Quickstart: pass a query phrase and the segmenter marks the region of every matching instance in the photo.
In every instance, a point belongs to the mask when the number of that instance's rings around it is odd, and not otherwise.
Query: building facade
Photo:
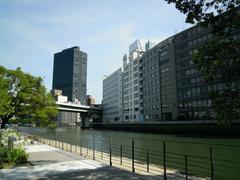
[[[129,56],[125,55],[123,57],[123,120],[129,122],[142,122],[144,121],[143,112],[143,106],[142,83],[142,62],[141,57],[144,52],[138,39],[129,46]]]
[[[86,103],[86,99],[87,77],[87,54],[79,50],[81,49],[77,46],[70,48],[62,51],[58,53],[54,54],[53,80],[52,89],[57,89],[62,90],[62,94],[65,96],[68,96],[68,100],[73,102],[76,101],[80,101],[80,103],[85,105]]]
[[[123,94],[122,87],[122,68],[117,69],[115,72],[108,76],[105,76],[103,82],[103,98],[102,102],[103,110],[103,122],[121,122],[123,118],[123,113],[122,109],[123,105],[122,106],[123,101],[122,99],[123,97],[122,92]]]
[[[87,105],[90,106],[94,106],[96,103],[96,101],[94,97],[90,95],[87,95]]]
[[[176,97],[176,88],[175,67],[174,44],[174,37],[169,37],[171,38],[166,39],[150,49],[142,56],[142,63],[143,85],[143,98],[144,116],[145,122],[153,121],[154,122],[166,120],[171,120],[176,119],[177,114]]]
[[[209,92],[222,89],[223,85],[219,83],[209,85],[204,82],[202,75],[198,71],[193,61],[192,55],[194,51],[209,40],[213,38],[212,32],[211,28],[203,28],[199,26],[195,26],[175,35],[176,59],[176,68],[177,88],[178,96],[177,94],[178,104],[178,120],[199,120],[210,119],[214,117],[214,114],[211,108],[211,102],[208,96]]]

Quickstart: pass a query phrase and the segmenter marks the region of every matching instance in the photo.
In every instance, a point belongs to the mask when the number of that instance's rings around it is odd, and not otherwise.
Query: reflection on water
[[[96,130],[92,129],[82,130],[78,127],[58,128],[54,129],[44,128],[20,127],[20,130],[28,133],[62,141],[76,145],[80,144],[86,144],[87,141],[90,145],[94,140],[96,144],[96,148],[103,143],[107,145],[110,141],[116,145],[124,145],[130,147],[133,139],[134,139],[135,145],[136,148],[143,149],[162,150],[162,141],[165,141],[167,150],[175,153],[205,155],[207,156],[209,152],[209,146],[212,145],[215,149],[218,153],[218,151],[227,155],[231,152],[239,152],[240,148],[240,139],[214,138],[204,138],[186,137],[174,135],[153,134],[145,133],[126,132],[118,131],[100,130]],[[239,156],[240,157],[239,153],[237,153]]]

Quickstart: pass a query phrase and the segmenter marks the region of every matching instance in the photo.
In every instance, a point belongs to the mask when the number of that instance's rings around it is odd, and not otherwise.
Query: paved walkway
[[[135,180],[139,179],[142,180],[146,179],[148,180],[163,179],[159,176],[143,176],[132,173],[131,172],[108,166],[99,162],[87,159],[71,153],[43,144],[37,144],[35,145],[31,145],[26,147],[26,151],[30,154],[29,160],[33,166],[27,167],[19,167],[11,169],[4,169],[0,171],[0,179],[13,180],[22,180],[29,179],[33,180],[40,179],[63,179],[61,180],[70,179],[81,179],[92,180],[96,179],[101,180]]]

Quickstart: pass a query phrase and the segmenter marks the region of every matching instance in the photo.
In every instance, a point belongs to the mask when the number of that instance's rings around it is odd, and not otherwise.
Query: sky
[[[52,86],[53,62],[53,57],[55,53],[74,46],[79,46],[81,50],[88,54],[87,85],[87,93],[95,97],[97,103],[101,103],[102,97],[102,84],[103,76],[110,74],[122,66],[122,58],[125,53],[128,53],[128,47],[134,40],[139,39],[143,47],[148,40],[157,43],[191,26],[185,23],[185,16],[175,9],[174,5],[169,5],[163,0],[0,0],[0,65],[10,69],[21,67],[23,71],[43,78],[45,85],[49,91]]]

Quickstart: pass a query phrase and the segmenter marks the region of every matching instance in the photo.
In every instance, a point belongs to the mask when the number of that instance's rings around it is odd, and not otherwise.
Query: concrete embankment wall
[[[111,123],[99,123],[91,124],[91,127],[95,129],[105,129],[112,130],[127,131],[140,132],[153,133],[174,134],[199,134],[207,135],[228,136],[234,136],[238,135],[239,137],[240,127],[240,123],[234,123],[230,125],[226,126],[222,126],[218,124],[214,123],[176,123],[172,122],[173,123],[125,123],[121,124]]]

